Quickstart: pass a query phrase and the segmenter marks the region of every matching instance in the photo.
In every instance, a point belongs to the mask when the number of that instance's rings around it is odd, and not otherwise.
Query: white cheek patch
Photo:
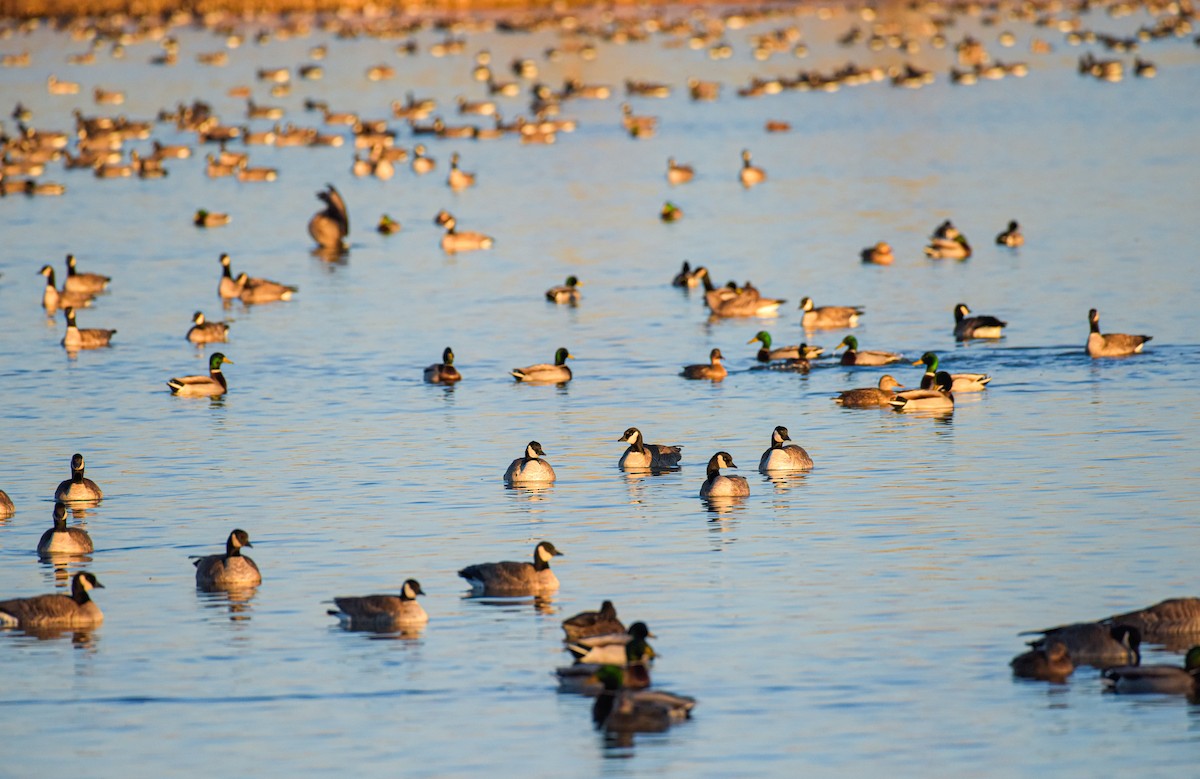
[[[406,582],[403,587],[403,594],[406,599],[415,599],[416,595],[411,586]]]
[[[543,546],[538,546],[538,556],[540,560],[544,562],[548,562],[552,557],[548,550]]]

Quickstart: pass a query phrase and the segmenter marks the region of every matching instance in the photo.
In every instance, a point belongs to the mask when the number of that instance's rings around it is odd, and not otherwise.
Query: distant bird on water
[[[325,204],[325,208],[314,215],[310,220],[308,226],[309,233],[319,246],[326,249],[343,250],[347,248],[346,239],[350,231],[350,226],[346,206],[340,194],[332,184],[328,184],[326,189],[317,192],[316,196]]]

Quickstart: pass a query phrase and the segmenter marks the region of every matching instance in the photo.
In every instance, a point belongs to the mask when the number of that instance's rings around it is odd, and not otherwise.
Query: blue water
[[[599,43],[596,61],[542,59],[558,34],[468,31],[466,54],[438,59],[427,51],[444,33],[420,31],[418,56],[398,58],[394,40],[342,39],[324,31],[231,50],[228,68],[196,66],[195,53],[222,49],[222,37],[181,26],[178,66],[150,66],[156,43],[130,43],[119,61],[103,46],[93,67],[64,64],[88,45],[46,28],[0,41],[0,53],[31,51],[31,67],[0,69],[3,104],[25,103],[37,128],[70,130],[72,109],[152,119],[160,109],[204,98],[226,122],[244,123],[244,101],[225,94],[240,83],[299,125],[320,126],[305,97],[381,119],[407,90],[436,97],[451,123],[455,95],[483,96],[470,55],[486,47],[501,79],[514,56],[535,57],[549,85],[571,75],[618,88],[614,99],[565,103],[579,127],[550,146],[424,138],[439,168],[420,178],[402,165],[390,182],[351,176],[352,148],[250,148],[252,164],[279,167],[277,183],[208,179],[195,137],[159,123],[154,138],[196,148],[161,180],[101,180],[51,164],[44,178],[67,184],[65,197],[0,200],[1,483],[19,510],[0,526],[0,592],[6,598],[59,590],[82,567],[101,579],[102,628],[51,639],[0,632],[6,758],[0,775],[177,776],[217,770],[261,776],[605,775],[609,776],[984,775],[1107,775],[1132,761],[1148,775],[1185,772],[1194,762],[1200,711],[1180,699],[1103,696],[1097,673],[1083,667],[1063,687],[1012,680],[1007,661],[1024,648],[1018,631],[1103,616],[1193,594],[1200,418],[1195,409],[1199,276],[1192,269],[1200,52],[1187,37],[1141,44],[1160,74],[1110,85],[1077,74],[1078,48],[1047,27],[963,18],[949,35],[976,34],[998,58],[1029,61],[1029,77],[953,87],[946,77],[953,48],[913,55],[938,81],[916,92],[880,84],[744,100],[734,94],[752,76],[905,60],[834,43],[857,19],[779,18],[727,32],[732,60],[662,43]],[[556,692],[562,618],[608,599],[656,632],[655,684],[699,699],[692,722],[612,746],[590,728],[590,700]],[[939,354],[949,370],[992,374],[987,392],[961,396],[949,417],[838,408],[829,399],[845,388],[874,385],[883,371],[818,363],[808,375],[752,371],[755,331],[832,348],[845,332],[803,333],[796,304],[806,294],[820,304],[862,304],[861,348]],[[42,263],[62,274],[65,253],[115,281],[78,319],[80,326],[118,328],[112,347],[68,356],[59,344],[64,325],[39,309]],[[549,603],[474,601],[454,572],[470,562],[527,558],[543,537],[566,553],[553,564],[563,586]],[[76,450],[107,497],[82,519],[97,544],[91,559],[53,567],[33,553]],[[408,576],[420,579],[430,623],[416,638],[343,632],[325,611],[332,596],[396,591]],[[668,286],[683,259],[788,300],[777,319],[708,322],[701,297]],[[196,592],[188,555],[216,553],[232,527],[248,529],[265,582],[246,600]],[[203,371],[210,352],[183,341],[193,310],[232,321],[225,398],[173,398],[165,379]],[[350,204],[352,248],[337,264],[314,255],[305,227],[326,181]],[[242,271],[300,286],[293,302],[223,310],[216,294],[221,251]],[[615,469],[629,425],[651,442],[684,444],[683,468],[663,475],[626,475]],[[671,83],[671,98],[630,102],[661,120],[655,137],[633,141],[619,127],[620,84],[628,77]],[[754,469],[775,425],[785,425],[817,463],[811,474],[768,479]],[[749,499],[711,507],[697,497],[707,459],[728,450],[752,485]],[[1145,354],[1093,362],[1082,350],[1091,306],[1107,331],[1153,334]],[[502,472],[531,439],[542,442],[559,480],[546,490],[505,489]],[[316,43],[329,45],[324,78],[271,98],[257,68],[302,64]],[[440,207],[497,240],[492,251],[445,256],[431,218]],[[958,301],[1011,322],[1003,341],[956,345],[951,311]],[[570,348],[575,379],[565,387],[516,385],[508,369],[550,359],[558,346]],[[754,61],[748,36],[798,22],[811,54]],[[933,227],[951,217],[976,251],[963,263],[925,260],[921,249]],[[465,380],[451,389],[423,384],[420,372],[452,345]],[[729,359],[724,382],[688,382],[676,374],[718,346]],[[578,308],[547,304],[541,292],[574,273],[585,284]],[[1083,25],[1126,36],[1151,17],[1094,13]],[[765,184],[744,192],[736,179],[742,147],[769,173]],[[724,83],[718,103],[691,103],[683,86],[689,75]],[[479,185],[455,195],[444,184],[452,150]],[[879,239],[894,245],[894,266],[861,266],[857,253]],[[667,156],[697,167],[696,181],[673,190],[664,181]],[[1028,244],[1015,252],[991,243],[1010,218],[1020,219]],[[190,224],[196,208],[230,212],[230,226],[200,231]],[[128,91],[120,109],[92,105],[92,86]],[[47,95],[49,74],[82,82],[79,97]],[[367,82],[367,66],[394,63],[396,81]],[[388,238],[370,229],[385,211],[404,225]],[[672,225],[657,219],[667,198],[686,212]],[[506,120],[527,109],[525,97],[500,101]],[[1028,54],[1033,35],[1054,43],[1052,55]],[[901,364],[891,372],[913,386],[922,369]],[[766,119],[789,120],[791,133],[765,134]],[[994,43],[1000,28],[1018,34],[1013,50]],[[1152,648],[1147,661],[1180,661]],[[415,140],[394,120],[400,146]]]

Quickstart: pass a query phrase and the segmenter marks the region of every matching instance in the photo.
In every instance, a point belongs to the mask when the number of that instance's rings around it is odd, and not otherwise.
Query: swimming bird
[[[772,433],[770,448],[760,457],[759,471],[765,473],[777,471],[806,471],[813,469],[813,461],[806,451],[798,445],[784,445],[784,441],[791,441],[787,427],[776,426]]]
[[[951,374],[953,392],[964,393],[983,391],[993,378],[988,375],[977,373],[963,373],[959,374]],[[925,352],[920,360],[911,364],[915,366],[924,365],[926,369],[919,385],[921,389],[931,389],[935,384],[935,377],[938,372],[939,362],[938,356],[932,352]]]
[[[725,476],[720,473],[720,468],[737,468],[728,452],[720,451],[713,455],[707,465],[707,477],[700,489],[700,497],[718,497],[745,496],[749,495],[749,488],[747,480],[740,476]]]
[[[997,339],[1003,337],[1002,330],[1008,323],[990,315],[966,316],[971,313],[966,304],[958,303],[954,310],[956,324],[954,330],[955,339],[961,341],[974,338],[987,339]]]
[[[223,322],[208,322],[202,312],[196,311],[193,316],[193,325],[186,334],[186,339],[195,344],[226,342],[229,329],[229,325]]]
[[[1109,625],[1098,623],[1078,623],[1032,632],[1041,633],[1039,637],[1028,643],[1035,649],[1046,649],[1050,642],[1057,641],[1065,644],[1074,663],[1078,665],[1088,665],[1101,669],[1112,667],[1138,665],[1140,661],[1141,632],[1135,627],[1123,624]]]
[[[722,363],[723,356],[719,348],[713,348],[710,353],[710,364],[695,364],[684,366],[680,375],[688,379],[702,379],[716,381],[720,381],[727,376],[727,370]]]
[[[243,587],[256,586],[261,583],[262,579],[259,569],[252,559],[242,554],[242,548],[252,548],[248,533],[241,529],[234,529],[227,539],[225,553],[198,557],[192,561],[196,568],[196,585],[201,588],[218,588],[239,586]]]
[[[227,390],[227,381],[221,369],[223,363],[234,364],[221,353],[217,352],[209,357],[209,375],[194,375],[172,378],[167,381],[168,386],[173,394],[184,396],[215,396],[225,394]]]
[[[835,348],[835,352],[845,346],[848,350],[842,354],[840,364],[845,365],[872,366],[879,366],[897,362],[903,359],[900,354],[875,350],[859,351],[857,337],[848,334]]]
[[[800,308],[804,313],[802,317],[802,326],[806,329],[828,329],[852,327],[856,327],[860,316],[864,313],[863,308],[858,306],[826,306],[816,307],[810,297],[804,297],[800,302]]]
[[[783,299],[768,298],[761,296],[757,289],[748,283],[733,295],[729,296],[710,306],[711,315],[717,318],[740,317],[767,317],[776,316],[779,307],[787,300]]]
[[[809,346],[805,344],[785,346],[772,348],[772,336],[765,330],[757,333],[747,344],[758,342],[762,344],[756,355],[756,359],[760,362],[766,362],[789,359],[794,360],[802,357],[806,360],[816,359],[824,352],[823,348],[818,346]]]
[[[1107,688],[1117,693],[1130,694],[1183,694],[1195,699],[1200,693],[1200,646],[1194,646],[1187,652],[1184,667],[1165,665],[1138,665],[1110,668],[1103,671],[1102,677]]]
[[[661,732],[666,730],[673,724],[687,719],[696,704],[695,699],[658,690],[632,690],[624,686],[625,674],[619,666],[606,665],[596,674],[604,686],[593,706],[592,718],[596,728],[612,733]]]
[[[436,162],[433,158],[426,156],[426,147],[422,144],[415,144],[413,151],[413,156],[410,163],[413,172],[420,176],[430,172],[435,168]]]
[[[103,492],[93,480],[84,477],[85,463],[83,455],[76,452],[72,457],[70,465],[71,471],[71,478],[60,483],[55,492],[55,500],[67,503],[90,503],[100,501],[103,497]]]
[[[551,542],[541,541],[535,547],[532,563],[507,561],[495,563],[484,563],[472,565],[460,570],[458,575],[470,582],[474,594],[497,596],[512,596],[535,595],[558,590],[559,581],[550,568],[551,557],[563,555]]]
[[[700,285],[702,277],[701,272],[702,268],[692,269],[688,261],[684,260],[680,272],[676,274],[672,281],[672,286],[679,287],[690,288]]]
[[[506,471],[503,480],[508,484],[518,484],[532,482],[546,483],[555,481],[556,475],[551,465],[541,458],[545,456],[545,452],[538,441],[530,441],[527,445],[524,457],[514,459]]]
[[[458,231],[456,219],[448,214],[443,224],[445,232],[441,240],[441,248],[447,253],[451,254],[474,250],[489,249],[495,244],[492,237],[476,231]]]
[[[837,397],[833,399],[836,404],[851,408],[888,407],[896,394],[893,388],[902,387],[890,374],[886,374],[880,379],[877,387],[858,388],[844,391]]]
[[[577,304],[581,297],[581,293],[578,288],[583,285],[578,281],[577,276],[572,275],[567,277],[564,284],[552,287],[545,292],[545,297],[550,301],[559,304]]]
[[[118,331],[114,329],[92,328],[81,329],[77,327],[75,317],[75,309],[69,306],[64,309],[66,321],[66,331],[61,343],[68,351],[97,348],[109,346],[112,337]]]
[[[1045,649],[1033,649],[1014,658],[1010,663],[1014,676],[1063,684],[1074,669],[1074,664],[1070,656],[1066,645],[1062,641],[1055,640],[1047,642]]]
[[[863,263],[883,265],[891,265],[894,261],[894,255],[891,247],[887,242],[879,241],[874,246],[863,249],[860,255]]]
[[[56,501],[52,514],[53,518],[53,526],[44,532],[39,541],[37,548],[39,555],[46,556],[56,554],[87,554],[93,552],[94,548],[93,543],[87,531],[79,527],[67,527],[66,522],[66,505],[61,501]]]
[[[460,158],[458,153],[454,152],[451,157],[450,168],[447,181],[448,186],[454,191],[460,191],[475,185],[476,179],[475,174],[462,171],[459,167]]]
[[[625,627],[618,618],[615,607],[610,600],[605,600],[598,611],[584,611],[562,621],[566,641],[575,641],[593,636],[625,632]]]
[[[667,170],[666,177],[669,184],[673,186],[680,185],[691,181],[694,177],[694,171],[693,166],[677,164],[674,157],[669,157],[667,163]]]
[[[244,271],[235,278],[231,271],[231,261],[228,253],[221,253],[220,260],[223,270],[218,290],[219,296],[225,299],[239,298],[246,304],[262,303],[279,300],[288,301],[299,287],[287,285],[261,278],[249,277]]]
[[[377,232],[384,235],[391,235],[401,231],[401,223],[395,220],[386,214],[382,214],[376,228]]]
[[[592,663],[623,666],[629,663],[647,662],[655,656],[653,650],[646,642],[646,638],[655,637],[644,622],[639,621],[632,624],[628,629],[611,633],[592,635],[566,644],[566,649],[578,663]]]
[[[1023,245],[1024,241],[1023,235],[1016,220],[1011,220],[1008,225],[1007,229],[997,235],[995,240],[996,244],[1014,248]]]
[[[742,167],[739,173],[739,179],[744,188],[750,188],[766,180],[766,174],[764,170],[751,164],[751,155],[749,149],[745,149],[741,151]]]
[[[198,209],[193,218],[193,224],[198,227],[209,228],[227,225],[232,220],[228,213],[211,212],[204,209]]]
[[[1148,335],[1108,334],[1102,334],[1100,330],[1098,313],[1097,309],[1091,309],[1088,315],[1090,330],[1086,345],[1086,353],[1093,358],[1126,356],[1142,352],[1145,345],[1153,337]]]
[[[565,364],[565,360],[574,358],[565,347],[561,347],[556,350],[554,364],[537,364],[510,370],[511,375],[518,381],[537,383],[565,383],[572,379],[571,369]]]
[[[1176,647],[1180,647],[1181,641],[1195,642],[1200,639],[1200,598],[1192,597],[1167,599],[1146,608],[1112,616],[1102,621],[1105,625],[1127,625],[1135,627],[1139,630],[1144,641]]]
[[[944,371],[940,371],[936,375],[934,385],[928,388],[922,388],[897,392],[889,404],[898,411],[927,410],[952,410],[954,406],[954,400],[951,390],[953,380],[950,374]]]
[[[308,224],[308,233],[321,248],[344,250],[346,246],[346,238],[351,231],[346,206],[340,194],[332,184],[327,184],[326,189],[317,192],[316,195],[325,205],[324,209],[313,215]]]
[[[1,489],[0,492],[0,519],[7,519],[15,514],[15,506],[9,495]]]
[[[71,595],[51,594],[25,598],[0,601],[0,627],[39,628],[78,628],[95,627],[103,622],[103,615],[97,604],[91,600],[89,593],[92,589],[105,587],[88,571],[79,571],[72,578]]]
[[[666,201],[660,211],[660,219],[665,222],[670,222],[677,221],[684,216],[684,211],[671,201]]]
[[[337,608],[328,610],[328,614],[338,617],[343,626],[349,629],[382,632],[390,632],[407,628],[416,628],[428,623],[429,616],[415,598],[425,594],[417,580],[408,578],[402,585],[399,595],[381,594],[356,597],[334,597]]]
[[[64,281],[63,289],[67,292],[75,293],[94,294],[104,291],[106,287],[111,281],[111,277],[96,273],[79,272],[76,268],[77,262],[75,255],[67,253],[66,258],[67,275]]]
[[[646,444],[640,430],[635,427],[629,427],[617,442],[628,443],[629,447],[621,456],[617,467],[624,469],[664,469],[677,467],[681,459],[681,445]]]
[[[38,273],[46,277],[46,283],[43,293],[42,304],[48,314],[53,314],[57,309],[67,307],[80,308],[89,306],[94,296],[90,293],[81,293],[62,291],[56,288],[55,274],[53,268],[47,264],[42,267]]]
[[[453,366],[454,356],[452,349],[448,346],[443,350],[442,362],[433,364],[425,368],[423,374],[425,382],[436,384],[452,384],[461,380],[461,373]]]
[[[966,259],[971,256],[972,250],[966,238],[947,219],[936,229],[924,251],[927,256],[934,259]]]

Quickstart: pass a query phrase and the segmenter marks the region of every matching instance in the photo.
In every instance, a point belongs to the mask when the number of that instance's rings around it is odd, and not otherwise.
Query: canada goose
[[[560,304],[577,304],[581,298],[581,294],[578,287],[582,286],[575,275],[567,277],[564,284],[553,287],[545,291],[545,296],[549,301]]]
[[[894,388],[903,387],[889,373],[880,378],[878,387],[857,388],[842,392],[838,397],[833,399],[835,403],[850,408],[888,407],[895,396]]]
[[[1067,648],[1071,658],[1078,665],[1088,665],[1101,669],[1120,666],[1138,665],[1140,661],[1141,634],[1136,627],[1122,624],[1108,625],[1097,623],[1078,623],[1032,632],[1041,633],[1039,637],[1029,642],[1030,647],[1044,650],[1052,640],[1062,642]]]
[[[954,330],[955,339],[960,341],[975,338],[998,339],[1003,337],[1003,329],[1008,323],[990,315],[966,316],[971,313],[966,304],[958,303],[954,310],[956,324]]]
[[[386,214],[382,214],[376,228],[377,232],[384,235],[391,235],[401,231],[401,224]]]
[[[703,379],[715,381],[722,381],[727,375],[727,370],[722,363],[723,356],[719,348],[713,348],[710,353],[710,363],[688,365],[683,368],[680,375],[688,379]]]
[[[681,445],[671,445],[646,444],[642,434],[638,428],[632,427],[626,430],[618,442],[630,444],[628,448],[622,455],[617,466],[623,469],[658,469],[673,468],[679,465],[681,458]]]
[[[203,313],[198,311],[193,314],[193,325],[186,334],[186,339],[195,344],[226,342],[229,329],[229,325],[223,322],[207,322]]]
[[[775,316],[778,308],[787,300],[763,297],[749,282],[739,290],[731,281],[729,286],[718,289],[713,286],[709,273],[706,268],[701,267],[696,271],[705,287],[705,301],[709,308],[713,317],[723,318],[728,317],[768,317]]]
[[[576,662],[623,666],[629,663],[647,662],[655,656],[653,649],[646,642],[646,637],[655,637],[644,622],[639,621],[632,624],[629,629],[606,634],[597,634],[568,643],[565,648],[573,657]]]
[[[701,268],[693,270],[686,259],[682,264],[680,272],[676,274],[672,281],[672,286],[678,287],[691,288],[699,285],[702,279]]]
[[[232,274],[230,256],[226,253],[220,254],[220,262],[222,266],[222,275],[219,282],[218,291],[219,297],[226,300],[236,298],[240,295],[242,288]]]
[[[454,356],[452,349],[448,346],[443,350],[442,362],[433,364],[425,368],[423,374],[425,382],[436,384],[452,384],[461,380],[461,373],[453,366]]]
[[[669,157],[667,163],[667,171],[666,175],[668,183],[673,186],[680,185],[691,181],[694,177],[694,170],[692,166],[676,164],[674,157]]]
[[[13,516],[15,513],[15,506],[9,495],[1,489],[0,491],[0,519],[6,519]]]
[[[584,611],[562,621],[566,641],[574,641],[594,636],[625,632],[625,627],[618,618],[615,607],[610,600],[605,600],[598,611]]]
[[[741,158],[743,164],[739,174],[739,179],[744,188],[750,188],[766,180],[766,175],[764,170],[751,164],[751,155],[748,149],[741,152]]]
[[[117,331],[113,329],[91,328],[79,329],[76,324],[74,308],[69,306],[64,309],[66,321],[66,331],[61,343],[68,351],[97,348],[109,346],[111,338]]]
[[[1142,352],[1146,342],[1152,339],[1152,336],[1144,335],[1112,334],[1114,333],[1102,334],[1100,330],[1098,313],[1097,309],[1091,309],[1088,315],[1090,330],[1086,345],[1086,353],[1093,358],[1126,356]]]
[[[708,81],[702,81],[693,77],[688,79],[687,84],[691,101],[713,101],[718,99],[721,87],[720,82]]]
[[[278,176],[278,169],[270,167],[250,167],[247,163],[243,162],[236,169],[235,176],[239,182],[271,182],[277,180]]]
[[[514,459],[504,474],[504,480],[507,485],[520,484],[532,482],[547,483],[555,481],[555,473],[551,465],[541,458],[545,456],[545,452],[539,442],[531,441],[527,444],[524,457]]]
[[[700,497],[714,497],[745,496],[749,495],[749,488],[747,480],[743,477],[737,476],[725,476],[720,473],[720,467],[737,468],[728,452],[720,451],[713,455],[707,465],[707,477],[700,489]]]
[[[632,690],[624,686],[625,672],[618,666],[606,665],[596,674],[604,686],[593,706],[593,723],[596,728],[612,733],[657,732],[665,731],[674,723],[687,719],[696,703],[695,699],[658,690]]]
[[[1014,676],[1063,684],[1074,669],[1074,663],[1071,658],[1066,644],[1058,640],[1048,641],[1045,648],[1033,649],[1014,658],[1010,663]]]
[[[205,228],[209,228],[227,225],[231,220],[230,215],[226,213],[210,212],[204,209],[198,209],[193,218],[193,224],[198,227]]]
[[[208,375],[194,375],[172,378],[167,381],[168,386],[173,394],[184,396],[215,396],[225,394],[227,390],[227,382],[220,367],[224,363],[234,364],[221,353],[217,352],[211,355],[209,363],[210,369]]]
[[[94,295],[88,293],[77,293],[58,290],[55,286],[55,276],[53,268],[49,265],[44,265],[38,273],[46,277],[46,284],[44,288],[42,303],[47,313],[52,314],[58,309],[67,307],[80,308],[90,305]]]
[[[52,528],[45,531],[41,537],[37,546],[38,555],[46,556],[56,554],[88,554],[94,550],[93,542],[84,528],[76,527],[67,527],[66,522],[66,505],[60,501],[56,501],[52,514],[54,523]]]
[[[1011,220],[1008,225],[1007,229],[996,236],[995,242],[1000,245],[1016,248],[1023,245],[1024,239],[1016,220]]]
[[[535,547],[532,563],[507,561],[495,563],[484,563],[472,565],[460,570],[457,574],[469,582],[475,595],[512,596],[533,595],[558,590],[559,581],[550,568],[550,561],[553,556],[563,556],[551,542],[541,541]]]
[[[776,360],[794,360],[802,357],[806,360],[816,359],[824,352],[823,348],[818,346],[808,346],[807,344],[787,346],[772,348],[772,338],[768,331],[759,331],[747,344],[758,342],[762,344],[756,355],[756,359],[760,362],[770,362]]]
[[[85,462],[82,454],[77,453],[72,456],[70,465],[71,469],[71,478],[60,483],[55,492],[55,500],[67,503],[92,503],[97,502],[103,498],[103,492],[94,481],[85,477]]]
[[[898,411],[929,410],[952,410],[954,406],[954,400],[951,390],[953,380],[950,374],[944,371],[940,371],[936,375],[934,385],[929,388],[914,389],[898,392],[890,402],[891,406]]]
[[[984,390],[992,379],[988,374],[963,373],[961,374],[950,374],[953,381],[951,391],[959,393],[979,392]],[[911,364],[915,366],[924,365],[926,369],[919,385],[921,389],[929,389],[934,386],[939,364],[938,356],[932,352],[927,352],[922,355],[922,359]]]
[[[474,185],[476,181],[476,177],[474,173],[470,173],[463,171],[459,168],[459,153],[454,152],[451,157],[450,170],[447,181],[450,188],[455,191],[460,191]]]
[[[858,306],[826,306],[816,307],[811,298],[805,297],[800,302],[800,309],[804,312],[802,318],[802,326],[806,329],[819,329],[852,328],[857,326],[859,317],[864,313],[863,308]]]
[[[510,370],[511,375],[518,381],[541,383],[565,383],[572,379],[572,371],[565,363],[566,359],[574,358],[565,347],[561,347],[556,350],[554,364],[537,364]]]
[[[861,253],[862,262],[868,264],[889,265],[893,264],[894,260],[892,249],[888,243],[880,241],[873,246],[863,249]]]
[[[240,552],[243,547],[252,548],[248,533],[241,529],[234,529],[227,538],[225,554],[200,556],[193,560],[196,570],[196,586],[202,588],[218,588],[234,586],[258,586],[262,580],[260,572],[254,561]]]
[[[426,147],[422,144],[416,144],[413,150],[413,156],[410,164],[413,172],[419,175],[423,175],[430,172],[435,168],[436,164],[435,160],[425,155]]]
[[[95,294],[103,291],[112,279],[107,276],[96,273],[82,273],[77,271],[76,266],[77,262],[74,254],[67,254],[65,260],[67,268],[67,273],[63,288],[67,293],[78,293]]]
[[[7,627],[34,628],[80,628],[97,626],[103,622],[103,614],[88,594],[91,589],[104,587],[91,572],[79,571],[72,578],[71,595],[51,594],[25,598],[0,601],[0,626]]]
[[[1110,668],[1102,672],[1102,676],[1106,687],[1118,693],[1129,694],[1183,694],[1195,699],[1200,692],[1200,646],[1194,646],[1186,653],[1184,668],[1168,665],[1127,666]]]
[[[250,278],[244,271],[236,278],[236,283],[242,288],[238,296],[243,303],[248,305],[290,300],[293,294],[298,291],[298,286],[291,286],[260,278]]]
[[[760,460],[759,471],[765,473],[779,471],[806,471],[813,469],[813,461],[806,451],[798,445],[784,445],[785,441],[791,441],[787,428],[782,426],[776,426],[773,431],[770,448],[764,452]]]
[[[458,113],[461,115],[470,115],[491,116],[496,113],[497,107],[495,101],[470,101],[464,96],[460,95],[456,97],[456,103],[458,107]]]
[[[1127,625],[1135,627],[1140,631],[1143,640],[1152,643],[1165,644],[1174,648],[1180,648],[1181,639],[1193,642],[1200,638],[1200,598],[1185,597],[1168,599],[1147,608],[1112,616],[1102,621],[1107,625]]]
[[[482,233],[474,231],[457,232],[457,222],[453,216],[448,216],[443,223],[445,232],[441,240],[441,248],[447,253],[452,254],[460,252],[484,249],[490,249],[494,244],[494,239]]]
[[[346,239],[350,231],[347,209],[341,195],[332,184],[327,184],[326,189],[317,192],[316,195],[325,205],[324,209],[313,215],[308,224],[308,233],[321,248],[344,250],[346,246]]]
[[[343,626],[349,629],[385,632],[406,628],[416,628],[428,622],[428,615],[415,597],[425,594],[416,579],[407,579],[402,586],[399,595],[381,594],[357,597],[338,597],[333,599],[338,609],[328,609],[328,614],[338,617]]]
[[[835,351],[840,350],[843,346],[847,347],[847,351],[843,353],[840,362],[843,365],[879,366],[897,362],[903,359],[900,354],[883,351],[859,351],[856,336],[848,335],[835,347]]]
[[[684,216],[684,212],[676,205],[670,201],[666,201],[663,206],[660,212],[660,219],[665,222],[670,222],[677,221]]]

